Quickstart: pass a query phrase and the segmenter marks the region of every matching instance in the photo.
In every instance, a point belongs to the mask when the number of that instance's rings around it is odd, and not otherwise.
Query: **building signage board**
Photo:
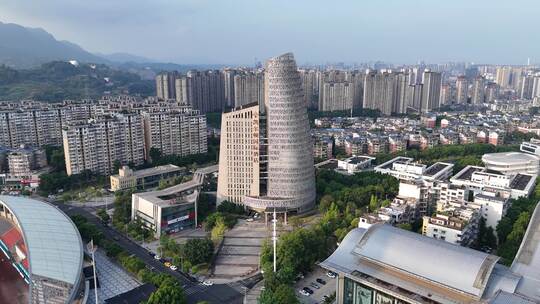
[[[189,214],[184,216],[183,216],[167,221],[168,226],[169,225],[182,221],[189,219]]]

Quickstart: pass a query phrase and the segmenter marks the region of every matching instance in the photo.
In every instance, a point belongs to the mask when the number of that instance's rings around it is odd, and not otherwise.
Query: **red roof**
[[[26,258],[20,262],[22,263],[22,264],[26,270],[29,270],[29,262],[27,258]]]
[[[19,231],[14,227],[13,227],[5,233],[0,237],[5,244],[6,244],[9,249],[12,249],[14,245],[22,241],[22,237]]]

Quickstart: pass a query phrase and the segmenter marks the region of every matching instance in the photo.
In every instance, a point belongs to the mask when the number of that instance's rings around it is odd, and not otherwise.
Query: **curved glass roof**
[[[4,196],[0,196],[0,203],[7,207],[18,220],[28,252],[31,275],[36,275],[61,281],[74,285],[77,284],[81,274],[83,259],[83,246],[81,238],[77,229],[69,218],[54,206],[48,203],[24,197]]]

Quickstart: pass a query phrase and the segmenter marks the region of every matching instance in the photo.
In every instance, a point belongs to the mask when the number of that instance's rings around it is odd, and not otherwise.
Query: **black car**
[[[322,279],[318,278],[317,277],[316,282],[317,282],[323,285],[327,284],[325,283],[327,282]]]
[[[313,290],[307,287],[304,287],[303,290],[310,294],[312,294],[315,292]]]

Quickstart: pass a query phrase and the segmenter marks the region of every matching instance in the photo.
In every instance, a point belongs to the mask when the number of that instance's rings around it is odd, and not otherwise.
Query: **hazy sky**
[[[397,63],[412,63],[422,59],[428,62],[469,61],[480,63],[497,63],[524,64],[529,56],[533,62],[540,62],[540,1],[535,0],[320,0],[0,0],[0,21],[16,23],[26,26],[44,28],[60,40],[69,40],[90,51],[107,53],[126,52],[159,60],[186,63],[252,64],[255,58],[262,59],[292,50],[300,63],[359,62],[379,60]]]

